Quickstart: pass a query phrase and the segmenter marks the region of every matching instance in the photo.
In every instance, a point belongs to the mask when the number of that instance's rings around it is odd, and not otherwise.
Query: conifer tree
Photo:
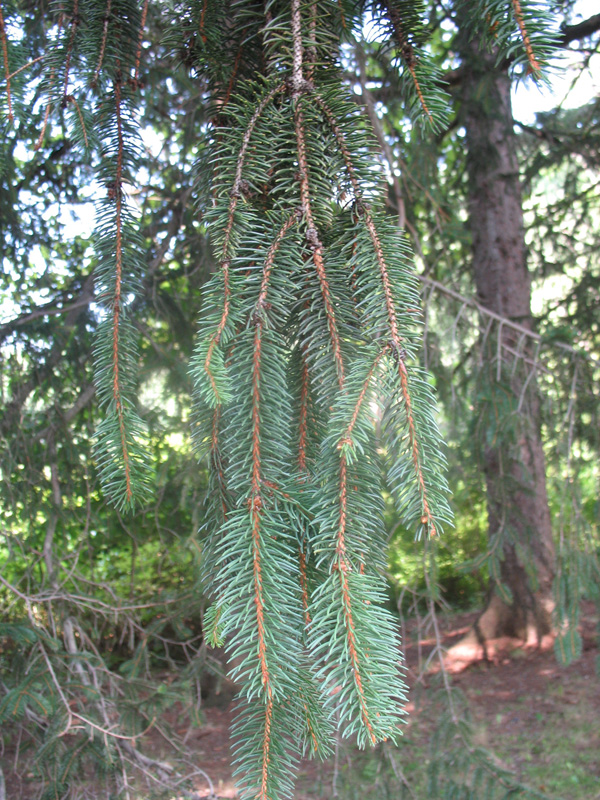
[[[136,117],[146,60],[144,33],[148,12],[170,15],[170,44],[208,93],[213,115],[206,129],[210,155],[198,163],[197,201],[208,227],[218,268],[204,290],[203,313],[191,370],[195,388],[193,434],[200,456],[211,463],[210,522],[203,554],[205,586],[214,601],[204,621],[207,641],[226,642],[240,691],[233,733],[238,782],[242,797],[275,800],[292,795],[294,767],[301,754],[328,755],[335,730],[363,746],[399,736],[404,692],[397,630],[385,603],[381,573],[385,565],[381,494],[382,466],[402,521],[420,537],[439,536],[451,521],[433,394],[427,375],[418,366],[419,296],[405,239],[383,212],[381,181],[370,140],[340,82],[340,49],[367,16],[391,36],[414,123],[434,130],[445,123],[445,98],[422,41],[423,4],[401,0],[367,2],[316,0],[256,3],[247,0],[140,5],[130,0],[70,0],[48,12],[46,53],[28,61],[27,43],[12,35],[27,9],[13,0],[1,6],[0,39],[4,80],[1,101],[4,126],[11,126],[28,91],[27,71],[42,61],[39,86],[47,102],[40,144],[52,114],[58,114],[91,164],[104,193],[97,210],[96,293],[102,308],[95,349],[97,393],[106,417],[97,432],[96,455],[105,492],[119,508],[133,508],[148,488],[143,424],[135,409],[136,339],[130,311],[142,276],[140,242],[126,186],[136,184],[140,152]],[[496,0],[465,5],[471,20],[492,34],[499,53],[521,52],[530,72],[538,77],[547,45],[535,2]]]
[[[560,423],[551,421],[556,412],[555,389],[546,382],[544,371],[555,359],[546,341],[546,315],[532,317],[529,300],[529,275],[536,283],[546,273],[535,271],[536,261],[544,263],[561,228],[554,223],[545,225],[544,236],[531,243],[534,228],[528,220],[524,229],[522,208],[529,207],[530,180],[541,181],[539,152],[554,148],[555,140],[542,129],[541,118],[533,128],[513,121],[510,106],[511,88],[528,73],[535,74],[536,60],[529,64],[526,50],[506,56],[496,51],[495,30],[511,22],[509,17],[494,17],[493,31],[475,25],[469,3],[453,3],[444,9],[434,3],[429,26],[445,33],[432,44],[452,69],[446,74],[456,101],[452,126],[433,140],[406,131],[404,111],[393,90],[397,82],[387,51],[377,42],[366,45],[359,63],[364,96],[385,102],[381,120],[373,119],[381,143],[385,130],[386,161],[401,174],[390,194],[390,204],[397,206],[416,240],[424,264],[424,282],[432,294],[432,337],[436,379],[448,385],[447,408],[468,400],[457,420],[471,425],[474,462],[470,485],[476,487],[485,471],[489,534],[484,577],[490,576],[484,611],[465,640],[452,649],[451,658],[475,659],[486,653],[486,641],[505,634],[527,639],[558,631],[557,650],[562,660],[578,656],[576,620],[565,607],[561,561],[554,558],[553,541],[558,528],[554,497],[546,498],[544,449],[549,483],[556,472]],[[546,15],[546,31],[559,30],[561,48],[599,28],[597,15],[581,25],[568,26],[569,3],[559,13]],[[569,331],[569,342],[577,330],[578,344],[567,361],[567,369],[574,369],[570,358],[588,361],[590,327],[578,315]],[[444,296],[451,314],[458,312],[466,337],[479,328],[477,345],[455,334],[457,323],[450,315],[451,344],[438,337]],[[473,287],[483,316],[465,325],[461,303],[470,304]],[[548,35],[534,30],[528,40],[536,54],[548,52]],[[537,155],[533,168],[521,174],[523,139]],[[581,373],[578,365],[571,377],[553,384],[569,397]],[[463,341],[455,370],[443,376],[455,343]],[[589,231],[580,221],[568,229],[589,243]],[[470,463],[461,442],[459,465]],[[514,5],[516,24],[524,10]],[[579,121],[579,135],[587,144],[587,136]],[[590,586],[587,580],[579,582],[579,592]],[[586,173],[578,162],[578,181]],[[427,187],[427,192],[412,191],[412,187]],[[583,275],[592,268],[588,259]],[[517,129],[528,131],[519,138]]]

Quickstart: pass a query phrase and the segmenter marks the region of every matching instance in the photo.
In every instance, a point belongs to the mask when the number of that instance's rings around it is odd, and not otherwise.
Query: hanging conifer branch
[[[85,122],[80,106],[72,95],[67,95],[66,99],[68,103],[75,105],[76,112],[78,116],[84,139],[84,142],[86,149],[89,147],[89,141]]]
[[[17,75],[21,72],[37,63],[41,61],[45,58],[45,54],[43,54],[25,64],[24,64],[17,69],[8,76],[11,80]],[[1,8],[0,11],[1,14]]]
[[[14,119],[12,109],[11,87],[10,84],[11,78],[13,77],[10,73],[8,54],[8,48],[6,36],[4,19],[1,6],[0,7],[0,37],[2,48],[6,85],[6,90],[8,113],[8,117],[11,124]]]
[[[133,86],[137,88],[139,84],[139,71],[141,59],[143,37],[146,23],[146,19],[148,10],[149,0],[144,0],[144,3],[140,23],[140,27],[136,52],[133,82]]]
[[[72,55],[76,32],[79,24],[79,15],[78,4],[79,0],[74,0],[72,15],[71,20],[70,33],[65,62],[65,73],[63,95],[63,107],[67,103],[69,79],[71,59]]]
[[[539,77],[541,71],[540,64],[536,58],[534,53],[529,34],[526,27],[522,8],[519,0],[511,0],[515,16],[521,35],[529,64],[529,72],[537,77]]]
[[[102,34],[98,59],[94,72],[94,75],[91,83],[92,87],[96,87],[104,60],[105,53],[108,35],[108,31],[111,15],[112,0],[107,0],[106,9],[103,16],[103,23]]]
[[[307,223],[306,237],[313,254],[313,260],[319,281],[324,304],[336,367],[339,387],[343,389],[345,373],[333,303],[329,284],[323,260],[323,246],[312,214],[304,133],[304,122],[300,104],[301,100],[297,100],[295,115],[295,123],[298,151],[299,177],[300,181],[302,209]]]
[[[377,355],[366,377],[355,405],[348,425],[337,446],[341,452],[340,459],[339,522],[336,550],[336,560],[332,565],[332,571],[339,576],[341,594],[343,599],[344,617],[348,648],[356,690],[358,695],[362,720],[372,744],[376,744],[377,738],[371,722],[369,710],[363,686],[362,665],[359,657],[356,639],[354,617],[352,607],[352,596],[348,586],[347,573],[352,570],[352,566],[346,555],[346,544],[345,539],[347,519],[348,468],[346,451],[348,447],[352,447],[352,434],[357,422],[360,411],[370,386],[374,374],[382,358],[389,349],[386,345]]]
[[[399,11],[391,2],[386,2],[386,6],[390,21],[392,25],[396,42],[400,51],[401,56],[410,74],[422,109],[432,124],[434,121],[426,101],[416,73],[417,58],[415,54],[413,46],[406,36]]]
[[[266,696],[264,729],[263,738],[260,800],[269,800],[271,729],[273,709],[273,696],[268,663],[268,649],[266,644],[264,619],[265,609],[262,581],[261,550],[261,518],[263,505],[262,490],[262,477],[260,447],[261,438],[260,421],[260,379],[262,334],[268,286],[275,257],[282,239],[295,221],[295,217],[290,217],[284,223],[269,250],[263,269],[262,284],[253,317],[255,327],[252,387],[252,478],[250,502],[251,506],[254,587],[257,623],[258,655],[260,663],[263,692]]]
[[[306,452],[308,432],[308,414],[310,395],[309,371],[306,359],[306,355],[304,351],[302,354],[300,408],[299,415],[299,442],[298,465],[301,473],[305,472],[307,467],[306,460]]]
[[[461,25],[473,36],[482,37],[495,52],[499,64],[510,65],[511,71],[517,74],[516,67],[525,64],[525,74],[533,76],[536,81],[543,80],[542,69],[560,45],[560,36],[556,28],[556,16],[553,12],[534,0],[457,0],[457,8],[462,20]],[[485,20],[485,26],[477,26],[477,20]]]
[[[301,474],[301,479],[305,479],[307,471],[306,453],[308,434],[308,416],[310,393],[310,382],[309,371],[306,359],[306,355],[303,348],[301,355],[301,383],[299,417],[298,460],[298,467]],[[309,608],[309,594],[305,545],[305,541],[300,541],[298,549],[299,561],[299,572],[305,628],[307,631],[311,621],[311,616]],[[311,740],[313,744],[313,752],[319,752],[312,728],[310,728]],[[307,722],[309,724],[308,715]]]
[[[195,437],[201,451],[210,453],[216,524],[204,545],[204,570],[232,656],[239,665],[233,673],[244,677],[243,701],[234,728],[243,798],[275,799],[291,793],[272,754],[284,754],[290,773],[298,752],[298,725],[305,752],[326,753],[330,714],[338,712],[343,735],[357,734],[361,746],[397,736],[402,714],[397,705],[405,690],[397,669],[399,641],[392,619],[381,605],[380,578],[382,544],[378,464],[368,395],[377,388],[402,399],[393,406],[394,433],[387,432],[391,453],[417,450],[417,433],[427,426],[431,449],[439,448],[428,399],[417,380],[414,399],[402,377],[397,355],[414,349],[411,309],[419,302],[402,255],[397,233],[382,225],[365,202],[362,182],[372,180],[364,140],[357,138],[354,110],[321,74],[319,28],[309,5],[303,22],[299,0],[287,11],[269,21],[271,52],[282,52],[281,62],[273,61],[274,78],[244,89],[220,117],[236,119],[236,129],[215,137],[216,159],[223,171],[214,190],[215,208],[208,213],[220,267],[206,290],[205,312],[192,366],[196,390]],[[419,499],[418,525],[423,526],[422,485],[427,488],[428,530],[434,531],[430,472],[419,482],[411,455],[411,472],[391,476],[392,486],[412,487],[400,496],[408,525],[414,523],[415,494]],[[332,201],[345,174],[355,201],[351,210]],[[447,519],[442,479],[433,498]],[[307,38],[318,59],[303,50],[302,29],[306,21]],[[328,157],[323,161],[318,142],[328,141]],[[257,274],[257,247],[262,254],[262,270]],[[230,376],[237,376],[234,403]]]
[[[49,119],[53,104],[52,97],[52,92],[54,88],[56,73],[56,64],[58,44],[53,48],[50,71],[48,82],[48,99],[45,110],[40,133],[34,147],[36,151],[40,149],[44,140]],[[58,25],[57,42],[60,41],[64,20],[64,14],[60,13]]]
[[[272,691],[270,683],[264,627],[264,604],[262,587],[260,551],[262,500],[262,477],[260,448],[261,436],[260,403],[260,379],[262,334],[268,286],[275,257],[284,236],[296,221],[294,217],[290,217],[284,223],[269,250],[264,264],[262,282],[253,317],[255,328],[252,385],[252,475],[250,500],[251,506],[255,601],[257,618],[258,648],[263,688],[267,695],[265,734],[263,749],[263,783],[266,787],[266,774],[268,759],[270,721],[272,710]]]
[[[295,127],[297,144],[301,205],[307,224],[306,237],[313,254],[313,260],[321,288],[336,367],[340,390],[344,384],[344,367],[332,298],[323,260],[323,248],[312,212],[303,117],[301,103],[302,92],[313,89],[303,77],[303,53],[300,4],[299,0],[292,0],[293,67],[292,72],[292,85],[295,108]]]
[[[408,383],[408,375],[404,359],[404,349],[399,335],[395,308],[388,270],[377,231],[373,221],[367,210],[364,217],[379,264],[384,292],[389,323],[393,355],[396,362],[400,378],[402,394],[405,405],[409,432],[409,440],[415,472],[420,490],[423,509],[421,521],[431,536],[436,535],[437,531],[428,498],[428,493],[423,472],[421,465],[420,450],[413,411],[413,405]]]
[[[425,122],[433,131],[443,129],[448,121],[449,96],[442,90],[444,81],[441,72],[428,52],[422,45],[428,34],[423,18],[425,14],[421,0],[373,0],[369,9],[375,19],[389,35],[391,44],[395,44],[398,54],[397,60],[402,66],[400,77],[403,87],[403,94],[409,114],[415,122]]]
[[[95,348],[96,362],[95,382],[104,417],[98,427],[95,451],[103,487],[119,508],[130,509],[147,498],[151,462],[146,451],[146,432],[134,404],[138,359],[135,329],[130,318],[130,306],[139,290],[142,266],[140,257],[143,249],[136,223],[128,206],[124,186],[135,182],[139,146],[131,101],[134,89],[129,79],[134,66],[140,20],[133,8],[122,12],[117,21],[119,35],[109,40],[111,8],[98,2],[91,17],[99,41],[87,51],[95,66],[93,82],[103,90],[94,123],[101,143],[99,173],[106,189],[106,198],[98,204],[95,247],[98,258],[96,273],[97,294],[107,312],[97,331]],[[106,58],[105,48],[110,48],[110,59]],[[99,45],[101,58],[96,57]]]
[[[144,429],[131,398],[135,383],[137,354],[135,333],[127,312],[139,288],[142,271],[141,256],[144,250],[137,224],[128,210],[122,185],[135,182],[139,151],[128,93],[129,79],[135,61],[140,15],[134,2],[127,2],[119,8],[118,35],[109,43],[111,4],[95,0],[83,8],[79,0],[73,0],[69,12],[61,8],[56,24],[49,25],[49,45],[45,53],[19,66],[11,77],[5,17],[0,9],[0,47],[8,52],[4,64],[9,80],[26,68],[43,60],[46,66],[41,88],[45,103],[40,132],[35,145],[36,151],[42,147],[53,108],[74,107],[75,128],[68,142],[82,149],[97,148],[91,161],[96,180],[106,187],[107,197],[97,205],[95,274],[98,302],[105,307],[100,311],[95,348],[97,395],[106,415],[99,427],[96,450],[103,486],[119,507],[133,507],[135,500],[146,497],[150,463],[144,451]],[[95,118],[91,109],[79,104],[71,92],[93,72],[92,64],[96,65],[95,78],[100,79],[106,49],[110,49],[109,66],[104,65],[106,79],[97,95],[87,92],[97,103]],[[14,95],[9,81],[7,91]]]
[[[420,490],[423,509],[421,521],[431,536],[436,535],[437,531],[429,500],[425,479],[421,465],[420,450],[414,416],[412,410],[412,401],[408,383],[408,376],[404,360],[404,348],[399,332],[396,312],[389,272],[384,256],[378,232],[368,207],[363,200],[362,191],[342,132],[326,102],[316,93],[315,100],[323,112],[336,138],[351,184],[358,213],[363,220],[368,231],[378,263],[384,295],[393,355],[398,368],[402,395],[405,403],[409,433],[410,446],[414,468]]]
[[[284,85],[280,84],[268,93],[259,104],[249,122],[244,135],[237,162],[234,181],[231,189],[227,223],[221,253],[221,270],[223,278],[224,290],[223,311],[217,328],[210,340],[204,364],[204,369],[209,379],[213,392],[215,404],[221,402],[216,382],[211,371],[211,363],[214,351],[219,343],[228,320],[230,297],[229,275],[230,261],[228,256],[232,229],[234,224],[234,217],[238,201],[241,195],[243,167],[246,154],[256,124],[267,106],[277,94],[283,90]]]
[[[122,203],[122,187],[123,153],[124,148],[121,115],[121,88],[120,83],[117,79],[114,86],[115,100],[116,124],[118,141],[116,175],[115,182],[110,191],[114,196],[116,207],[116,242],[115,275],[114,294],[112,299],[113,319],[113,353],[112,358],[113,380],[113,398],[118,418],[119,430],[125,480],[125,500],[127,504],[131,503],[133,496],[129,452],[127,442],[123,406],[119,376],[119,354],[120,320],[122,304]]]

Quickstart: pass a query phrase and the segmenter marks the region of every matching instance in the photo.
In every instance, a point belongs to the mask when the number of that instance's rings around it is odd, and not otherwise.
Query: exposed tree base
[[[554,635],[552,628],[553,601],[549,598],[537,598],[535,606],[525,612],[507,604],[497,595],[493,594],[487,606],[467,633],[454,645],[448,651],[445,658],[445,665],[449,672],[459,672],[474,664],[481,662],[496,663],[514,650],[523,649],[538,649],[545,650],[553,647]]]

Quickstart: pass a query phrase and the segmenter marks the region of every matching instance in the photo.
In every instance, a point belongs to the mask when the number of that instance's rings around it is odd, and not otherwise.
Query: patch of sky
[[[10,42],[20,42],[23,40],[25,33],[23,21],[22,17],[18,16],[13,18],[7,18],[5,21],[5,31]]]
[[[155,159],[159,157],[165,144],[164,138],[153,128],[148,125],[140,129],[140,136],[147,152],[151,157]]]

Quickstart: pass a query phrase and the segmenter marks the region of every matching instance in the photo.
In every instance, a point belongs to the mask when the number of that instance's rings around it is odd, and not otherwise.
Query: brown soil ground
[[[582,712],[582,730],[586,729],[585,721],[593,720],[591,734],[585,733],[584,746],[592,757],[586,762],[598,785],[590,794],[565,795],[564,800],[574,797],[600,798],[600,679],[596,671],[598,645],[593,607],[587,606],[580,629],[583,639],[583,654],[577,662],[566,668],[558,665],[554,654],[552,637],[548,637],[538,646],[523,646],[522,642],[506,639],[488,643],[488,660],[445,663],[451,685],[459,688],[467,700],[475,730],[476,744],[495,750],[499,743],[503,750],[501,764],[526,781],[529,776],[525,769],[535,756],[535,744],[549,725],[571,737],[572,716],[569,711]],[[422,742],[425,748],[435,719],[435,711],[427,697],[439,682],[440,661],[435,652],[435,639],[419,637],[415,622],[408,624],[404,632],[404,646],[410,692],[407,709],[409,714],[405,737]],[[197,764],[212,780],[215,794],[211,794],[206,782],[198,781],[196,800],[212,800],[236,797],[230,766],[228,730],[231,718],[231,708],[209,705],[205,709],[206,726],[195,732]],[[296,800],[313,800],[332,797],[335,768],[333,761],[324,764],[306,760],[301,765],[298,778]],[[474,622],[475,614],[463,614],[441,619],[443,647],[447,649],[460,640]],[[549,753],[538,753],[541,773],[553,769]],[[535,788],[556,796],[541,777]],[[523,747],[523,742],[533,743],[533,748]],[[347,750],[343,758],[352,759]],[[431,656],[427,670],[422,669]]]
[[[596,671],[598,643],[594,610],[590,604],[582,617],[583,656],[566,669],[557,665],[550,636],[539,647],[523,646],[522,642],[503,640],[491,643],[486,660],[445,664],[448,683],[461,691],[469,708],[475,733],[475,744],[491,749],[500,764],[537,789],[561,800],[600,800],[600,679]],[[439,687],[443,685],[439,653],[435,648],[435,641],[410,621],[404,629],[404,646],[409,687],[408,720],[396,761],[409,780],[421,770],[428,753],[428,743],[440,712]],[[205,724],[193,729],[174,707],[168,716],[173,730],[188,747],[190,770],[197,769],[194,793],[168,793],[169,800],[222,800],[236,798],[232,774],[228,734],[232,711],[227,692],[210,696],[203,709]],[[323,764],[306,760],[300,767],[295,800],[317,800],[334,797],[337,777],[345,768],[352,769],[361,759],[352,747],[345,746],[336,759]],[[9,749],[0,754],[6,785],[6,800],[33,800],[39,787],[21,768],[18,777],[10,770],[16,756]],[[475,619],[472,613],[439,618],[443,648],[448,649],[462,637]],[[152,758],[168,761],[170,756],[164,740],[155,729],[138,742],[139,751]],[[134,789],[130,796],[136,800],[146,800],[147,794]],[[94,792],[76,796],[85,800],[101,796]],[[367,789],[363,797],[376,797]]]

